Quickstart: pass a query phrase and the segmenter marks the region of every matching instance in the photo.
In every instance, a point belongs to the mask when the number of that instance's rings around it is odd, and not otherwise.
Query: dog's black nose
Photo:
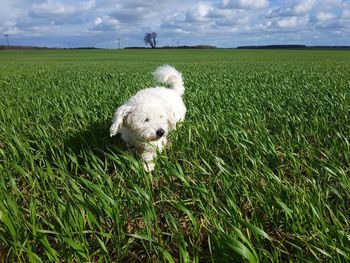
[[[159,137],[162,137],[163,136],[165,132],[164,129],[160,128],[156,131],[156,135]]]

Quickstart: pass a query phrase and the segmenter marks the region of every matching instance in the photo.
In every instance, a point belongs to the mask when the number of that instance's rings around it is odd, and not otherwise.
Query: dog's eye
[[[145,122],[148,122],[149,120],[149,118],[147,118],[146,117]]]

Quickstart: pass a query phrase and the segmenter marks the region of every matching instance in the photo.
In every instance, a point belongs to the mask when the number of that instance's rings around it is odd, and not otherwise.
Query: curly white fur
[[[121,132],[122,139],[131,147],[136,147],[141,153],[141,157],[144,163],[144,168],[148,171],[154,170],[154,161],[157,151],[161,151],[166,144],[167,140],[167,134],[172,130],[176,128],[176,123],[185,119],[186,109],[182,97],[184,90],[184,85],[182,75],[174,68],[168,65],[164,65],[157,68],[153,74],[156,80],[161,83],[169,85],[171,88],[159,87],[147,88],[139,91],[133,96],[123,105],[116,110],[112,124],[110,128],[110,136],[113,136]]]

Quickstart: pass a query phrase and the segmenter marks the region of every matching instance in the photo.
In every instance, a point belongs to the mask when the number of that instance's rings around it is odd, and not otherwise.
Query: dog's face
[[[139,140],[149,142],[157,140],[162,137],[167,135],[169,131],[175,127],[175,120],[172,112],[169,108],[155,105],[147,104],[142,104],[135,106],[121,106],[117,111],[112,125],[110,131],[112,136],[116,134],[122,127],[128,128],[133,134],[137,136]]]

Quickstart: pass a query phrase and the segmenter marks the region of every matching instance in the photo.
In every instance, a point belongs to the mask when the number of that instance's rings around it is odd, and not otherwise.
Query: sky
[[[350,45],[350,0],[210,0],[206,1],[152,0],[80,0],[73,1],[62,0],[0,0],[0,45],[6,45],[6,34],[11,45],[22,45],[56,47],[70,48],[75,47],[85,47],[114,48],[130,46],[146,46],[143,40],[145,33],[155,31],[158,35],[158,46],[194,45],[205,44],[220,47],[234,47],[246,45],[294,44],[315,45]]]

